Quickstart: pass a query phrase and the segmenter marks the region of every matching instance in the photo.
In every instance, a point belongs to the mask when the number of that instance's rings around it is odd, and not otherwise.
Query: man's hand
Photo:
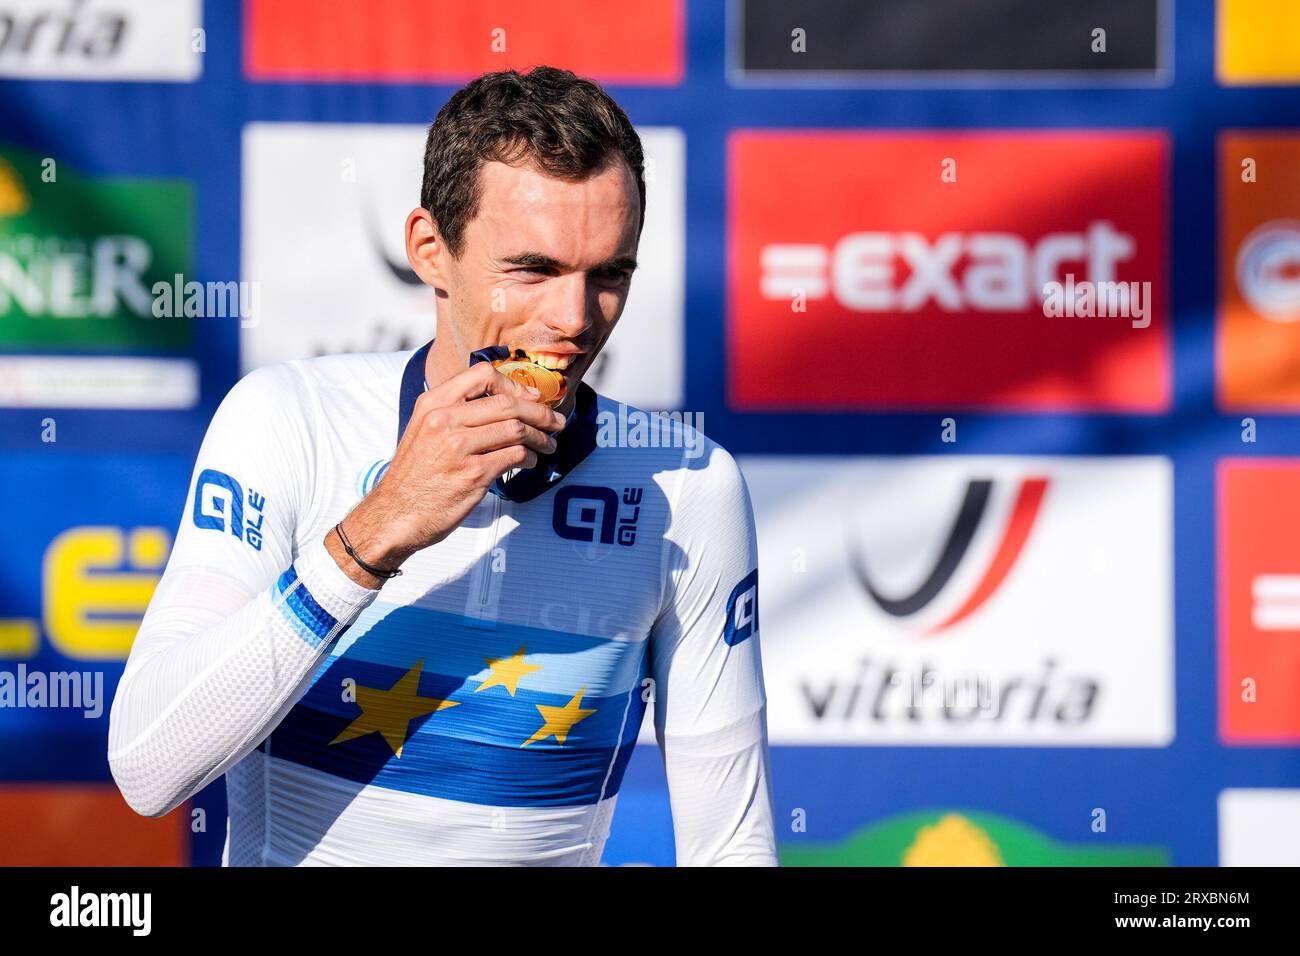
[[[439,542],[460,525],[499,476],[514,467],[534,468],[539,453],[552,453],[557,445],[551,434],[563,429],[564,417],[536,400],[537,392],[501,375],[491,364],[481,362],[418,397],[408,426],[381,481],[344,520],[343,529],[357,554],[367,563],[387,571],[397,568],[412,554]],[[373,589],[384,581],[365,571],[346,552],[332,528],[326,535],[326,547],[342,569],[356,582]]]

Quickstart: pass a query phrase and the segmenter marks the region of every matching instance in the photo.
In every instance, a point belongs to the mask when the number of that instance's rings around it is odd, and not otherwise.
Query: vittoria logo
[[[32,78],[191,81],[200,76],[206,43],[202,28],[202,5],[200,0],[165,0],[5,0],[0,3],[0,76]]]
[[[1173,736],[1172,468],[1167,459],[1152,457],[931,456],[862,457],[745,456],[741,462],[753,503],[763,578],[764,656],[772,742],[781,745],[933,745],[1164,746]],[[1297,567],[1276,563],[1257,569],[1272,574],[1297,574]]]
[[[930,573],[914,591],[902,597],[887,597],[873,583],[865,565],[860,541],[850,536],[849,545],[850,563],[857,580],[883,612],[904,621],[926,608],[946,587],[969,550],[987,510],[993,483],[990,479],[973,479],[968,483],[956,516],[942,549]],[[1017,561],[1038,516],[1049,482],[1045,476],[1021,479],[1009,519],[1003,529],[997,547],[973,589],[960,606],[939,623],[923,630],[928,634],[940,632],[970,617],[998,590]]]

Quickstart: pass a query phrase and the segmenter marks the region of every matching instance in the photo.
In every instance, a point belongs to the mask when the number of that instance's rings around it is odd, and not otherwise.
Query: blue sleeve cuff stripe
[[[315,639],[310,642],[314,646],[318,646],[338,624],[337,620],[316,601],[304,584],[299,579],[295,568],[291,566],[279,578],[276,585],[277,594],[283,597],[282,609],[286,615],[291,614],[294,621],[303,627]]]

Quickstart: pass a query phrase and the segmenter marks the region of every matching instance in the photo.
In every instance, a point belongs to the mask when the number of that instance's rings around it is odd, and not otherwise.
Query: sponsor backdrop
[[[401,246],[402,218],[417,201],[424,129],[453,90],[478,72],[545,62],[603,81],[638,125],[646,147],[649,211],[629,308],[592,380],[603,393],[646,408],[688,411],[740,458],[754,500],[761,552],[761,616],[780,852],[787,865],[1300,864],[1300,53],[1300,14],[1290,0],[872,0],[732,0],[424,2],[420,0],[0,0],[0,570],[0,863],[216,863],[224,840],[224,787],[219,781],[163,821],[134,816],[112,787],[105,755],[108,708],[136,627],[168,554],[197,446],[216,404],[242,373],[271,362],[338,351],[411,348],[433,335],[433,294],[408,272]],[[672,864],[674,843],[663,773],[647,720],[628,769],[605,859],[610,864]]]

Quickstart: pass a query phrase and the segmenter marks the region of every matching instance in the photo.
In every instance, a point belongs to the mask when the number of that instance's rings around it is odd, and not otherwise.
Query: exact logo
[[[1166,304],[1166,225],[1167,137],[1161,132],[954,131],[950,132],[788,131],[741,130],[729,139],[728,266],[728,397],[732,407],[745,410],[898,409],[1157,412],[1169,407],[1170,339]],[[1054,306],[1058,285],[1071,291],[1125,289],[1118,311]],[[1104,315],[1140,321],[1097,321]]]
[[[256,551],[260,551],[263,543],[262,531],[266,498],[250,488],[246,498],[241,484],[226,473],[213,469],[206,469],[198,476],[194,496],[192,516],[194,525],[198,528],[230,532],[235,538],[243,540]],[[245,500],[251,513],[245,518]]]
[[[1057,279],[1066,263],[1081,262],[1088,281],[1114,282],[1119,264],[1132,259],[1136,246],[1132,236],[1118,231],[1110,221],[1091,222],[1084,231],[1053,233],[1033,243],[1015,234],[985,232],[945,233],[931,241],[919,233],[852,233],[841,238],[832,246],[771,244],[760,250],[762,296],[787,302],[801,288],[809,299],[832,298],[846,310],[865,312],[918,312],[932,304],[945,312],[998,312],[1027,310],[1041,301],[1043,287]],[[958,269],[958,261],[969,264]]]
[[[553,528],[560,537],[579,542],[630,546],[635,545],[643,488],[623,488],[621,511],[619,496],[613,489],[595,486],[565,485],[556,492],[552,520]]]

